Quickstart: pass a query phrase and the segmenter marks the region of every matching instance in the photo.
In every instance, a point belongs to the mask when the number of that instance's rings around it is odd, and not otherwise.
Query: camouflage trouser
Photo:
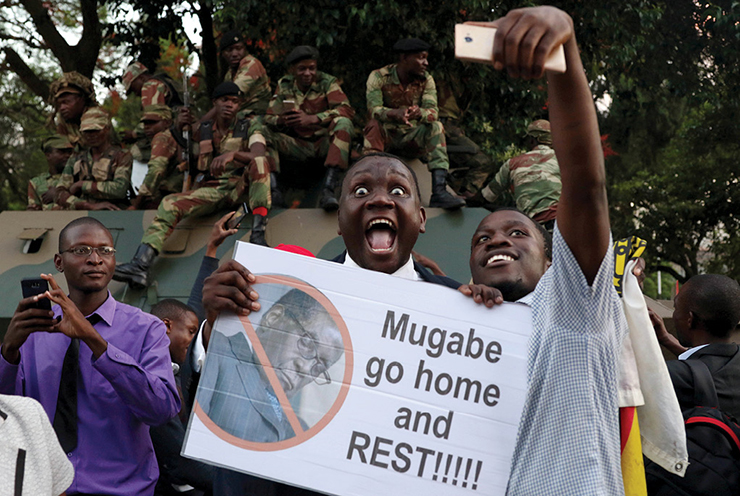
[[[269,170],[265,159],[258,158],[251,164],[249,172],[250,179],[248,191],[243,177],[239,175],[221,177],[204,183],[198,189],[185,193],[177,193],[166,196],[159,205],[156,216],[144,235],[141,242],[154,248],[157,252],[161,252],[164,243],[179,222],[186,217],[195,217],[207,215],[220,210],[229,210],[239,203],[248,200],[248,204],[251,211],[259,207],[270,209],[271,201]]]
[[[351,139],[353,131],[353,125],[351,119],[344,117],[335,117],[328,129],[329,133],[314,140],[295,138],[283,133],[265,129],[267,145],[267,155],[272,171],[279,172],[280,168],[280,156],[302,162],[317,157],[327,156],[323,164],[328,167],[337,167],[343,170],[348,167]]]
[[[371,119],[364,130],[364,153],[385,151],[415,158],[424,158],[428,155],[427,167],[431,171],[437,169],[449,170],[449,161],[446,148],[446,142],[442,123],[438,121],[418,124],[412,127],[402,124],[389,123],[381,124],[377,119]]]
[[[184,173],[176,169],[171,174],[163,179],[156,190],[156,194],[147,198],[139,205],[139,209],[156,209],[163,199],[165,197],[171,194],[182,192],[184,177]]]
[[[445,134],[450,165],[450,172],[448,183],[456,193],[461,194],[467,193],[475,194],[488,184],[488,180],[496,171],[493,162],[490,157],[481,151],[477,144],[465,135],[460,128],[451,123],[445,123]]]

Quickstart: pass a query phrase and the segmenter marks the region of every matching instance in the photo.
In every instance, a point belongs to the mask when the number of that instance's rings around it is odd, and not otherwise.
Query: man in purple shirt
[[[55,268],[64,274],[69,290],[68,296],[61,290],[51,275],[41,275],[49,282],[51,290],[42,295],[21,300],[10,323],[0,351],[0,393],[24,395],[38,399],[49,417],[75,470],[75,479],[66,494],[152,495],[158,476],[157,463],[149,434],[149,426],[161,424],[178,413],[180,402],[172,371],[165,326],[160,320],[133,307],[117,302],[107,290],[115,267],[115,252],[110,232],[98,221],[88,216],[71,221],[59,234],[59,254],[54,256]],[[55,305],[51,311],[35,308],[33,304],[48,297]]]

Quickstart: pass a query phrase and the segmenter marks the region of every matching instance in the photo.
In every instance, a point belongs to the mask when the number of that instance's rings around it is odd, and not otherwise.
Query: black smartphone
[[[232,216],[227,222],[226,226],[228,230],[234,229],[238,228],[243,219],[248,215],[248,208],[246,203],[242,203]]]
[[[41,278],[23,278],[21,282],[22,291],[24,299],[33,296],[45,293],[49,289],[48,282]],[[45,310],[51,310],[51,301],[47,298],[41,298],[32,307]]]

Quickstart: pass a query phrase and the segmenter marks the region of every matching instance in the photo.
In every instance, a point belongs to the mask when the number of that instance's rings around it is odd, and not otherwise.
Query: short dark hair
[[[705,274],[691,277],[688,282],[689,297],[687,301],[688,308],[701,323],[706,331],[715,337],[723,339],[729,337],[740,321],[740,285],[732,278],[718,274]]]
[[[177,319],[189,312],[197,316],[196,311],[188,305],[178,300],[171,298],[161,300],[152,306],[149,313],[157,317],[161,320],[168,319],[172,320]]]
[[[89,225],[99,227],[105,230],[110,234],[110,232],[104,224],[98,220],[92,217],[85,216],[75,219],[70,222],[61,230],[59,234],[58,245],[58,249],[61,254],[62,250],[63,243],[66,239],[68,230],[78,226],[85,225]]]
[[[519,209],[515,207],[498,207],[493,210],[492,213],[503,211],[512,211],[517,212],[528,218],[533,224],[537,229],[543,238],[544,246],[544,250],[547,260],[552,261],[552,236],[550,232],[541,224],[533,219],[525,213]]]
[[[374,157],[381,157],[393,159],[399,162],[405,166],[410,172],[412,176],[415,189],[416,189],[416,196],[421,204],[421,197],[419,185],[417,176],[415,172],[406,161],[405,161],[400,157],[389,153],[383,152],[372,152],[364,155],[351,166],[350,170],[360,164],[363,160]],[[348,176],[350,174],[345,174],[345,181]]]
[[[314,298],[300,289],[295,288],[290,290],[279,298],[275,304],[280,304],[287,310],[289,314],[297,320],[303,326],[319,316],[329,316],[328,311]]]

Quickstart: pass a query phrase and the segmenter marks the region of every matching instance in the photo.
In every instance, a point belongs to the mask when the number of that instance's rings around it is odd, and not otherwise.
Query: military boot
[[[261,215],[257,214],[253,214],[253,219],[252,228],[249,241],[251,243],[268,247],[265,237],[265,233],[267,222],[267,218]]]
[[[150,268],[157,256],[156,250],[147,244],[141,244],[138,248],[131,262],[116,266],[113,279],[117,281],[127,282],[132,289],[142,289],[148,287],[148,277]]]
[[[272,172],[270,176],[271,201],[272,207],[277,208],[286,208],[283,195],[278,182],[276,173]]]
[[[335,196],[335,191],[340,175],[340,170],[336,167],[327,167],[326,173],[323,182],[323,186],[318,206],[327,212],[332,212],[338,209],[339,204]]]
[[[435,169],[431,171],[432,177],[432,193],[429,204],[429,207],[442,208],[448,210],[455,210],[465,206],[466,203],[464,199],[453,195],[447,191],[446,186],[447,171],[443,169]]]

